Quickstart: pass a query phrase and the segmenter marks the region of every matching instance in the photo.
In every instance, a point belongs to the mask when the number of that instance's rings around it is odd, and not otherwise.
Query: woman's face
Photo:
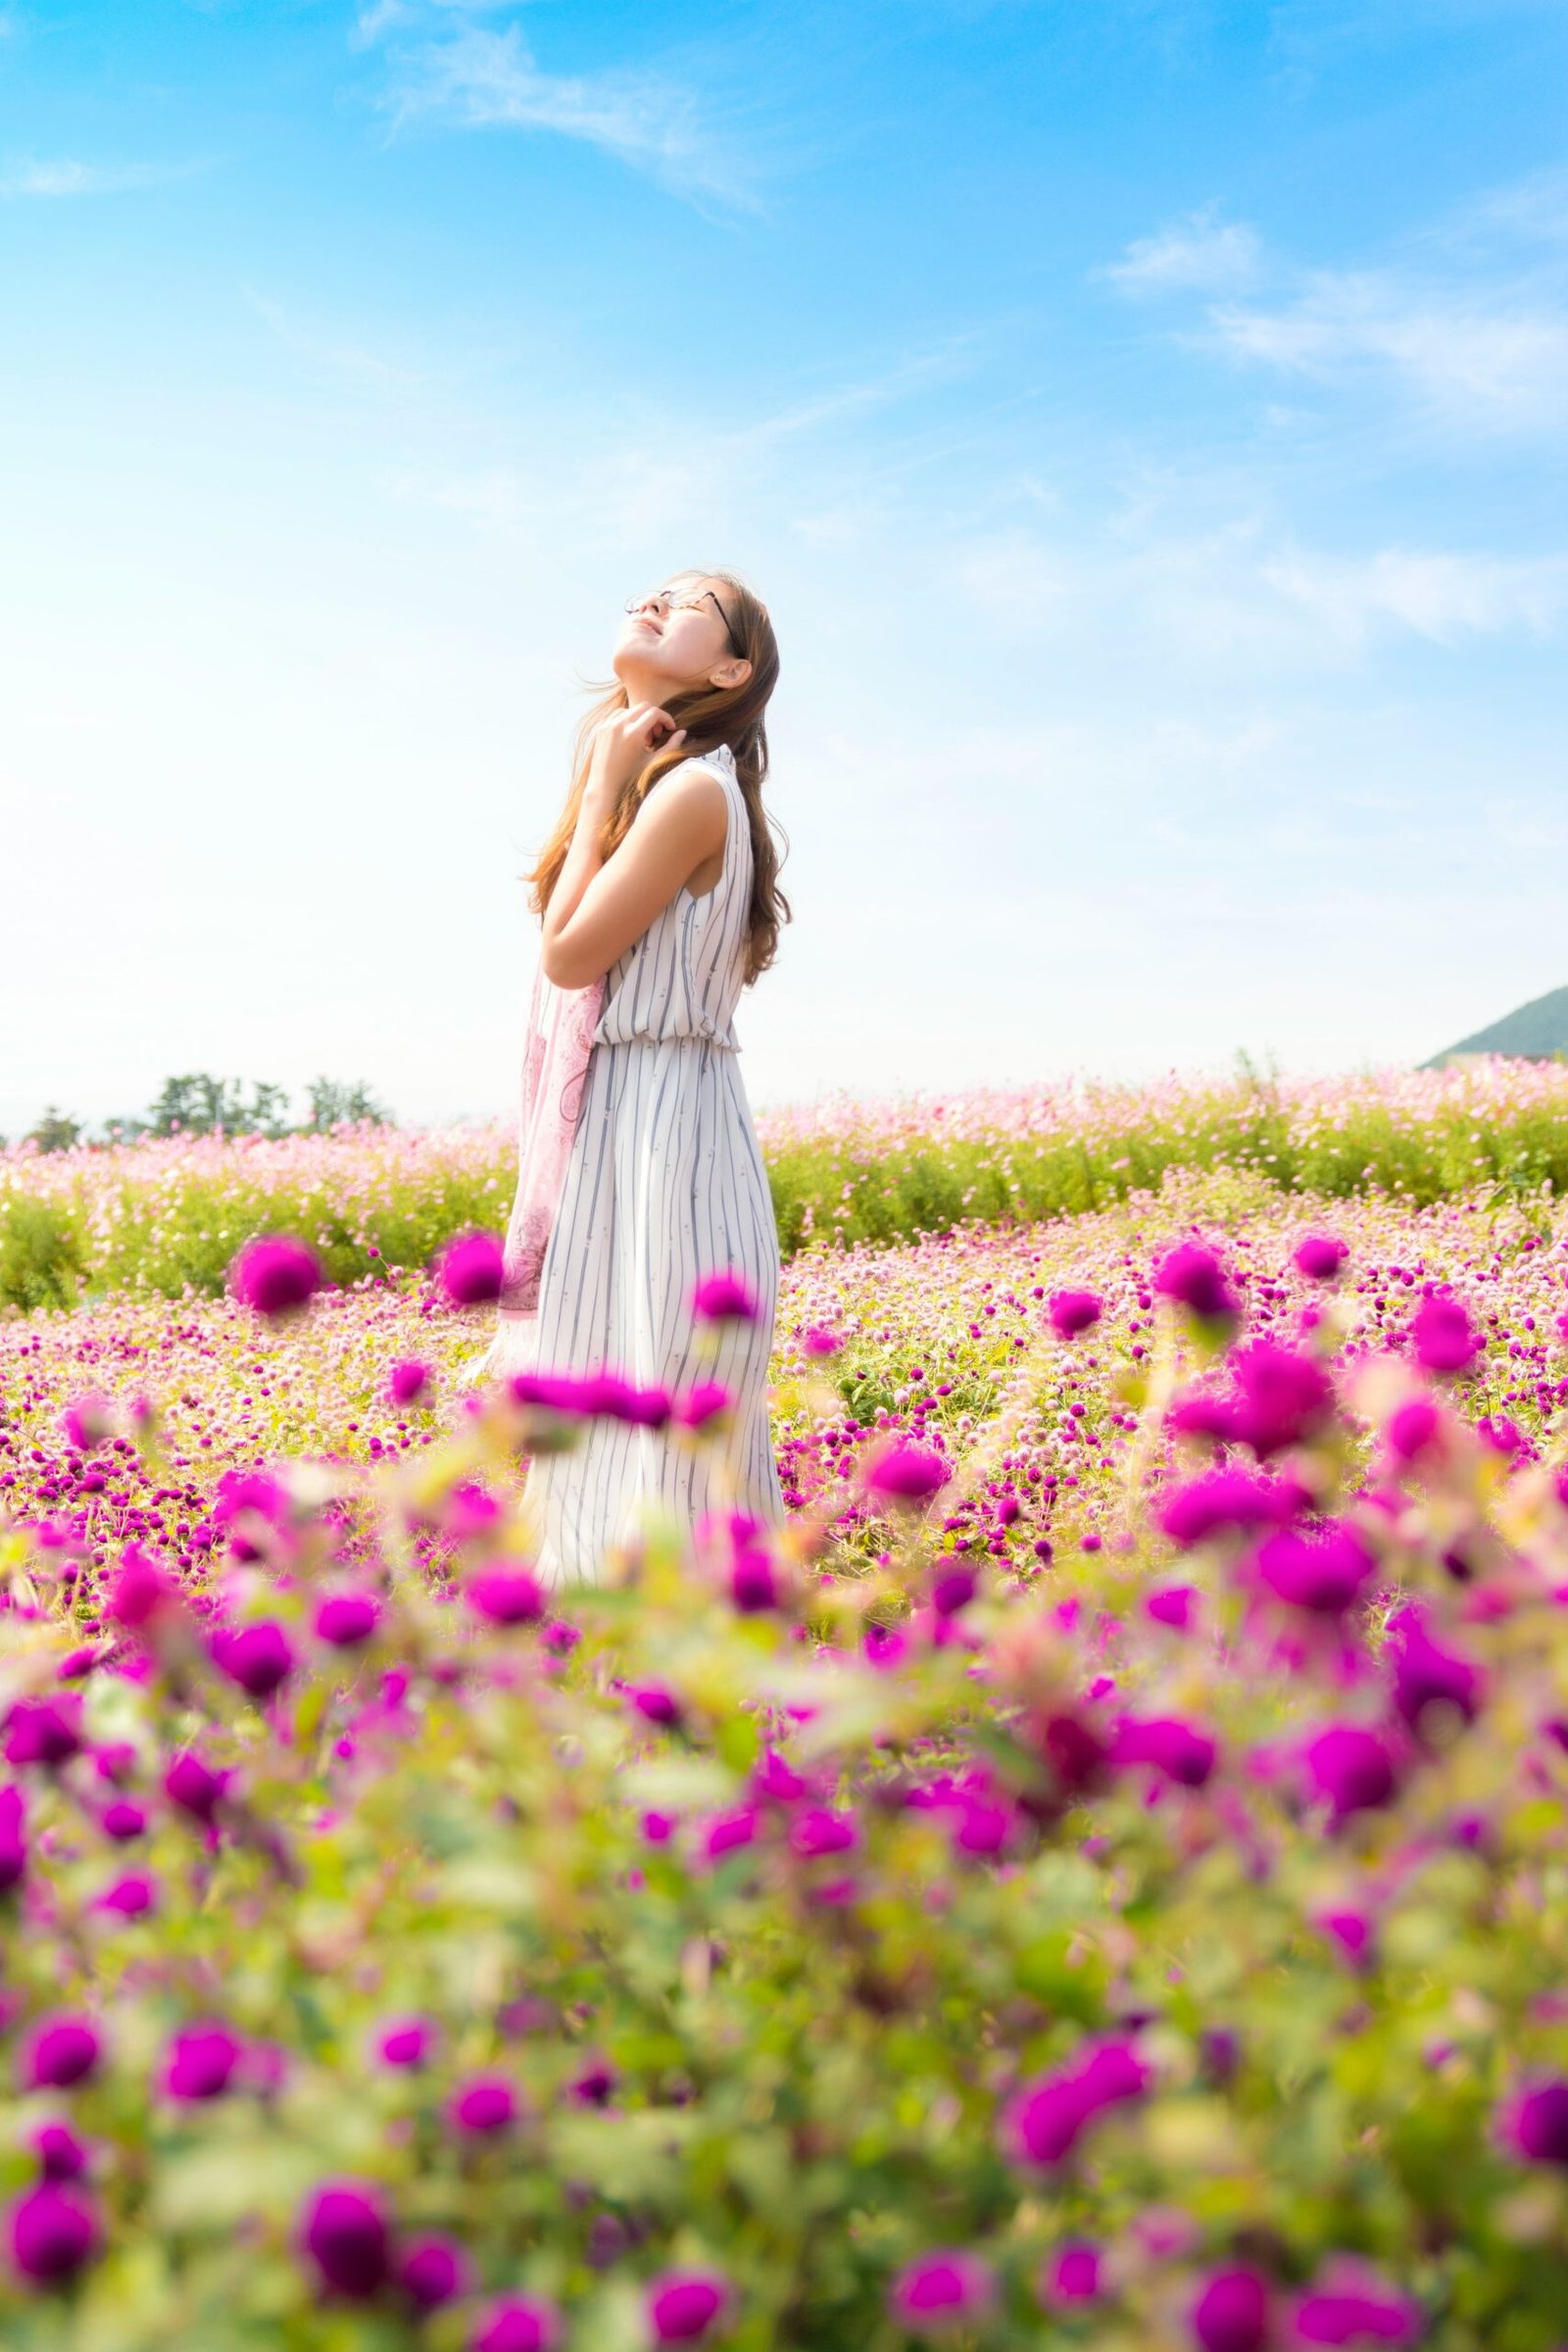
[[[733,655],[725,614],[729,611],[723,583],[699,575],[676,579],[640,599],[624,622],[612,656],[613,672],[625,686],[630,700],[662,704],[681,690],[737,686],[751,674],[751,662]]]

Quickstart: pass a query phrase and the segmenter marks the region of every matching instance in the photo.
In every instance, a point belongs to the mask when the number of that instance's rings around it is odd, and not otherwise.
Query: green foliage
[[[28,1312],[75,1305],[86,1263],[85,1244],[79,1221],[64,1204],[49,1199],[0,1194],[0,1303]]]
[[[1567,2071],[1568,1855],[1560,1750],[1540,1730],[1568,1694],[1567,1513],[1547,1468],[1518,1475],[1457,1419],[1394,1512],[1355,1501],[1363,1439],[1411,1389],[1388,1363],[1357,1376],[1343,1418],[1289,1457],[1322,1508],[1347,1510],[1378,1562],[1377,1599],[1342,1622],[1258,1620],[1239,1541],[1222,1533],[1177,1565],[1152,1526],[1032,1587],[995,1570],[946,1630],[924,1606],[938,1556],[933,1517],[899,1517],[886,1566],[824,1588],[801,1528],[772,1539],[780,1607],[742,1615],[728,1601],[729,1538],[694,1546],[660,1514],[546,1625],[487,1626],[470,1580],[533,1550],[526,1465],[564,1427],[497,1391],[442,1448],[376,1473],[280,1462],[277,1491],[229,1492],[219,1600],[230,1625],[270,1623],[293,1649],[293,1673],[260,1703],[216,1670],[188,1604],[171,1600],[126,1648],[102,1638],[82,1690],[81,1754],[23,1769],[28,1872],[10,1895],[1,2194],[23,2193],[28,2131],[59,2114],[90,2144],[106,2250],[67,2291],[0,2284],[5,2341],[23,2352],[250,2343],[311,2352],[469,2343],[484,2295],[526,2286],[566,2308],[569,2352],[642,2352],[641,2287],[666,2265],[714,2264],[738,2290],[731,2352],[904,2352],[887,2293],[902,2265],[940,2246],[972,2248],[996,2273],[997,2314],[950,2339],[973,2352],[1092,2343],[1098,2352],[1186,2352],[1186,2314],[1207,2267],[1250,2260],[1288,2299],[1343,2255],[1364,2258],[1419,2306],[1427,2352],[1553,2352],[1568,2174],[1522,2160],[1496,2120],[1522,2078]],[[1390,1798],[1326,1822],[1291,1757],[1323,1722],[1393,1723],[1389,1605],[1411,1596],[1486,1682],[1475,1719],[1417,1720]],[[449,2231],[474,2262],[477,2290],[423,2330],[390,2284],[368,2310],[324,2302],[298,2239],[311,2189],[342,2174],[377,2184],[401,2232]],[[61,1661],[102,1623],[106,1595],[92,1566],[0,1534],[0,1691],[59,1703]],[[1075,2063],[1088,2035],[1119,2038],[1150,2071],[1147,2093],[1101,2110],[1057,2161],[1025,2162],[1006,2124],[1015,2092]],[[1121,1710],[1198,1725],[1218,1742],[1211,1782],[1133,1769],[1068,1771],[1061,1726],[1107,1742]],[[182,2107],[158,2086],[170,2034],[216,2018],[259,2054],[224,2095]],[[97,2020],[104,2062],[72,2089],[29,2092],[19,2053],[35,2025],[66,2010]],[[1058,2324],[1039,2304],[1041,2265],[1082,2237],[1106,2254],[1102,2301]],[[520,2102],[516,2125],[487,2143],[454,2128],[452,2093],[478,2073],[505,2075]],[[170,1760],[190,1747],[231,1775],[210,1835],[161,1793]],[[369,1648],[346,1656],[312,1640],[318,1599],[349,1583],[383,1609]],[[413,2012],[436,2029],[428,2065],[397,2071],[374,2059],[377,2026]],[[1140,1603],[1175,1571],[1201,1594],[1197,1632],[1154,1627]],[[110,1788],[92,1753],[150,1813],[146,1836],[117,1849],[99,1827]],[[157,1908],[127,1923],[100,1899],[128,1867],[154,1879]],[[1443,1563],[1456,1528],[1487,1532],[1485,1580],[1461,1587]],[[1359,1961],[1322,1924],[1332,1910],[1365,1912],[1370,1943]],[[906,1646],[875,1664],[861,1638],[871,1621],[899,1628]],[[768,1747],[811,1786],[803,1793],[758,1777]],[[842,1851],[813,1851],[813,1812],[849,1828]],[[661,1729],[630,1698],[656,1685],[677,1713]],[[1328,1363],[1344,1336],[1331,1305],[1311,1343]],[[715,1852],[712,1825],[734,1815],[744,1833]]]

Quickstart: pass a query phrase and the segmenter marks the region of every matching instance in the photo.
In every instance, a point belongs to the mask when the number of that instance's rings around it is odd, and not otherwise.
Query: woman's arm
[[[601,860],[597,842],[614,795],[597,789],[591,772],[569,849],[543,921],[542,966],[546,979],[564,990],[586,987],[605,974],[653,922],[694,872],[719,850],[726,838],[729,801],[717,778],[700,768],[672,772],[657,784],[608,861]]]

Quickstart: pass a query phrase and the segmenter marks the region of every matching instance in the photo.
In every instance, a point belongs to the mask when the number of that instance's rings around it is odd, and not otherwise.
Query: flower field
[[[935,1229],[901,1247],[801,1248],[785,1265],[772,1379],[786,1528],[717,1514],[689,1540],[657,1519],[592,1590],[546,1593],[530,1573],[526,1464],[594,1410],[681,1417],[686,1444],[716,1443],[723,1418],[616,1383],[464,1386],[488,1318],[393,1250],[294,1309],[112,1286],[95,1305],[0,1322],[0,2316],[24,2352],[218,2345],[631,2352],[676,2342],[771,2352],[1093,2346],[1095,2352],[1293,2352],[1313,2345],[1554,2352],[1568,2339],[1568,1208],[1500,1175],[1495,1138],[1483,1186],[1303,1188],[1231,1154],[1068,1217]]]
[[[1235,1084],[1175,1080],[1142,1088],[1079,1085],[824,1102],[757,1116],[784,1256],[814,1248],[909,1241],[967,1222],[1034,1221],[1104,1207],[1157,1185],[1170,1170],[1233,1170],[1262,1174],[1291,1192],[1335,1199],[1382,1193],[1416,1206],[1488,1189],[1514,1195],[1568,1189],[1568,1067],[1495,1059],[1439,1073],[1398,1071],[1350,1079]],[[369,1125],[279,1140],[203,1136],[41,1153],[29,1146],[0,1151],[0,1312],[73,1305],[128,1291],[173,1298],[220,1295],[233,1255],[259,1231],[297,1232],[318,1253],[329,1280],[346,1287],[389,1268],[420,1271],[457,1231],[505,1222],[516,1175],[516,1135],[511,1125],[416,1132]]]

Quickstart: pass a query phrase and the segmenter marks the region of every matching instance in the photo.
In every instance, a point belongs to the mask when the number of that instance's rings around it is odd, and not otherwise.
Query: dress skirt
[[[776,1527],[786,1516],[770,1430],[767,1377],[777,1307],[779,1250],[771,1195],[735,1050],[713,1037],[682,1035],[593,1044],[571,1156],[541,1272],[537,1365],[543,1372],[608,1371],[677,1394],[706,1379],[722,1382],[735,1401],[728,1435],[694,1433],[673,1421],[660,1431],[599,1416],[580,1421],[572,1449],[532,1458],[523,1491],[541,1577],[553,1585],[600,1582],[613,1548],[636,1540],[648,1505],[662,1505],[691,1531],[706,1512],[736,1509]],[[691,1299],[701,1278],[724,1270],[743,1278],[759,1301],[756,1319],[698,1320]]]

